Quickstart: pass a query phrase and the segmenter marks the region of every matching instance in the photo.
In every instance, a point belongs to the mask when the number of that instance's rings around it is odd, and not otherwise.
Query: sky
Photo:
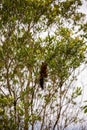
[[[87,100],[87,92],[86,94],[87,90],[87,65],[82,64],[81,68],[80,66],[81,69],[80,70],[81,72],[78,77],[77,84],[77,86],[83,86],[84,89],[83,92],[84,97],[83,95],[83,100]],[[87,0],[82,0],[83,4],[80,10],[82,10],[80,11],[86,14],[86,22],[87,20]],[[83,68],[83,71],[81,71],[82,70]]]
[[[87,0],[82,0],[83,2],[83,6],[82,4],[81,11],[86,14],[87,14]]]

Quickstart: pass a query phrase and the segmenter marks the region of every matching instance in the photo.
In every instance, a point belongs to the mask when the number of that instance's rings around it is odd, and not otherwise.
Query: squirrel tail
[[[40,80],[40,86],[43,90],[44,88],[44,77],[41,77]]]

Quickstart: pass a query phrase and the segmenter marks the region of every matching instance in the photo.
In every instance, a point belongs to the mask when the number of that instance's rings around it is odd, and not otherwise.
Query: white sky
[[[76,83],[76,86],[80,87],[80,85],[83,89],[83,101],[86,100],[87,100],[87,92],[86,94],[87,90],[87,65],[84,65],[84,64],[80,67],[85,69],[79,73],[81,74],[78,75],[78,79]]]
[[[78,77],[77,84],[77,86],[82,86],[84,88],[83,95],[83,100],[87,100],[87,65],[84,65],[83,63],[82,68],[85,68],[80,74]],[[81,8],[81,12],[85,13],[86,15],[86,21],[87,19],[87,0],[82,0],[83,2],[83,4]]]
[[[82,0],[83,2],[83,4],[81,10],[83,13],[87,14],[87,0]]]

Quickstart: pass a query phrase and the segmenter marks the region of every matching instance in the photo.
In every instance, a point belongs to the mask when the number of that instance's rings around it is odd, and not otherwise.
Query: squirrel
[[[44,89],[44,78],[48,77],[47,76],[47,63],[43,62],[42,63],[40,70],[40,76],[39,83],[41,88]]]

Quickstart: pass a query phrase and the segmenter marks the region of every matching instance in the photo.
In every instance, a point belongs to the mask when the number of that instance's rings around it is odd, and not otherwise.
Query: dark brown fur
[[[47,76],[47,63],[43,62],[42,63],[40,71],[40,85],[43,90],[44,87],[44,78],[48,77]]]

